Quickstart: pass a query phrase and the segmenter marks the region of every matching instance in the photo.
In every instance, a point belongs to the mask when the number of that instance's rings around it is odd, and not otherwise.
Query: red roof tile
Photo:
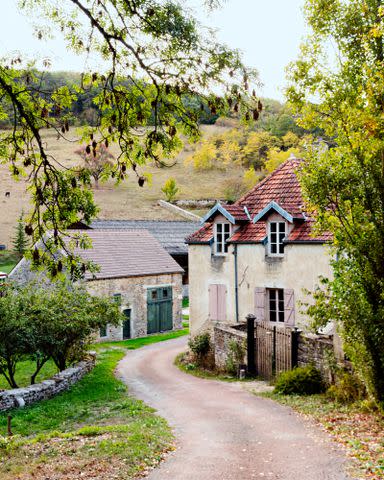
[[[296,242],[307,241],[327,242],[332,240],[331,234],[327,233],[320,235],[312,236],[312,229],[314,221],[305,217],[304,209],[304,202],[296,172],[300,166],[301,160],[294,158],[290,158],[247,193],[233,205],[222,205],[226,210],[238,220],[246,220],[245,206],[248,210],[252,220],[245,225],[240,227],[228,241],[237,243],[260,242],[266,237],[266,225],[264,220],[260,220],[256,224],[252,223],[253,218],[270,203],[274,201],[295,219],[294,227],[287,240]],[[205,243],[212,239],[212,229],[210,223],[188,238],[186,243]]]

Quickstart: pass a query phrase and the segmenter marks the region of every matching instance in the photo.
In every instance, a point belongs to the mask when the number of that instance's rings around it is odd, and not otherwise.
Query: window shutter
[[[266,303],[266,288],[261,287],[263,288],[255,288],[255,312],[256,320],[259,321],[265,321]]]
[[[217,309],[218,303],[218,298],[217,300],[218,294],[218,290],[217,285],[213,284],[212,283],[209,287],[209,315],[211,320],[217,320],[218,313]]]
[[[295,324],[295,311],[294,290],[292,289],[284,289],[284,310],[285,324],[289,326],[294,326]]]
[[[226,296],[227,290],[225,285],[220,284],[218,285],[217,286],[217,293],[218,291],[217,298],[218,303],[217,310],[217,320],[220,321],[226,321]]]

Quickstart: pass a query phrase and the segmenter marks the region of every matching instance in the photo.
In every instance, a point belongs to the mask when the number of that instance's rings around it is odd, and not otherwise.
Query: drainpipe
[[[239,321],[239,311],[238,292],[238,272],[237,253],[237,245],[235,242],[234,247],[234,257],[235,277],[235,305],[236,319],[236,323],[240,322]]]

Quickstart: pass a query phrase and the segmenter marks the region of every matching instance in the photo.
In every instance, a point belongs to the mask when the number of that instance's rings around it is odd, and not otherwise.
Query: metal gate
[[[257,375],[265,379],[270,380],[277,374],[283,371],[291,370],[296,365],[297,349],[297,338],[298,332],[288,327],[275,326],[265,322],[257,322],[255,326],[255,359]]]
[[[172,307],[173,303],[172,298],[172,287],[157,287],[148,289],[147,294],[147,330],[148,334],[169,330],[172,330],[173,326],[173,316]]]

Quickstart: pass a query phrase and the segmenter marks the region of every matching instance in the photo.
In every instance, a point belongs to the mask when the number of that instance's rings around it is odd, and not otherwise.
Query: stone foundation
[[[92,352],[87,359],[55,375],[50,379],[44,381],[38,384],[28,386],[24,388],[13,389],[13,390],[0,391],[0,411],[10,410],[8,409],[23,407],[44,400],[51,398],[68,389],[82,378],[87,373],[92,370],[95,365],[96,354]]]

